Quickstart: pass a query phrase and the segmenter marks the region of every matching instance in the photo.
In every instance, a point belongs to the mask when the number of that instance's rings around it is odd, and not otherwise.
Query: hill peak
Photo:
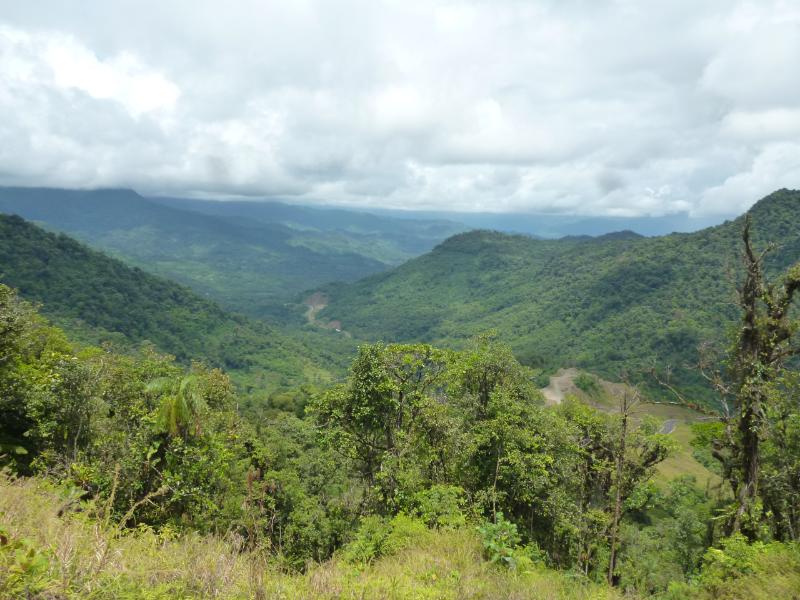
[[[775,210],[790,210],[800,213],[800,190],[794,190],[782,188],[769,194],[758,201],[751,207],[748,213],[757,216],[762,214],[771,216]]]
[[[437,246],[433,251],[455,251],[457,252],[474,251],[477,245],[500,242],[511,239],[537,240],[534,236],[519,234],[508,233],[487,229],[475,229],[465,232],[456,234],[446,239]]]

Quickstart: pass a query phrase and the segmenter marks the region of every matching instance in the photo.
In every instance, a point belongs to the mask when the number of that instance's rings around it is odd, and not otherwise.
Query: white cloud
[[[8,3],[0,9],[0,113],[14,117],[0,120],[0,183],[77,186],[128,185],[145,192],[235,195],[291,195],[303,200],[352,205],[464,210],[547,211],[618,215],[662,214],[676,211],[734,214],[775,188],[800,186],[800,153],[794,142],[800,132],[800,81],[795,74],[800,48],[800,8],[791,1],[676,0],[670,3],[485,0],[437,3],[354,0],[279,2],[233,0],[223,6],[210,0],[81,2],[79,12],[72,3]]]
[[[704,193],[701,201],[696,208],[698,214],[738,214],[750,207],[755,199],[760,198],[776,189],[776,182],[783,181],[795,182],[795,187],[800,180],[800,143],[777,143],[767,145],[754,159],[749,168],[733,174],[724,180],[720,185],[709,188]]]
[[[745,142],[774,141],[788,139],[797,139],[800,135],[800,107],[795,108],[778,108],[762,110],[733,110],[724,117],[721,124],[723,135]]]
[[[0,27],[0,72],[8,87],[14,86],[25,89],[48,88],[65,92],[72,89],[81,91],[96,99],[117,101],[133,116],[161,109],[168,109],[174,106],[180,94],[179,88],[160,73],[143,65],[133,53],[123,52],[106,60],[101,60],[86,47],[69,35],[59,34],[33,34],[8,27]]]

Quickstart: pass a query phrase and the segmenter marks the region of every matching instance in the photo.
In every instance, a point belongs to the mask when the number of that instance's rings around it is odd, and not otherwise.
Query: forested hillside
[[[36,188],[0,188],[0,211],[43,223],[49,228],[65,232],[147,271],[174,279],[236,311],[258,317],[284,314],[283,304],[298,292],[329,281],[351,281],[382,270],[429,249],[460,227],[444,222],[422,223],[366,216],[359,213],[305,209],[258,203],[233,203],[230,210],[214,211],[213,204],[168,201],[156,202],[125,189],[84,191]],[[395,230],[393,234],[383,236],[387,230]]]
[[[0,215],[0,281],[19,290],[26,299],[41,304],[44,313],[78,337],[93,342],[111,341],[127,345],[150,341],[161,351],[171,353],[184,363],[194,359],[230,370],[246,388],[264,392],[309,381],[328,380],[330,366],[348,360],[321,349],[324,344],[307,345],[263,323],[228,313],[213,302],[200,297],[185,287],[149,274],[91,249],[62,234],[49,233],[17,216]]]
[[[735,304],[736,283],[741,274],[740,250],[742,218],[694,233],[647,238],[626,232],[598,237],[542,240],[478,230],[452,237],[431,252],[396,269],[347,285],[333,285],[325,289],[330,303],[318,318],[340,321],[343,328],[358,337],[396,341],[420,340],[458,345],[479,332],[495,328],[524,363],[547,370],[573,365],[616,379],[623,368],[635,375],[656,366],[673,368],[673,380],[690,396],[709,399],[708,388],[696,370],[698,344],[709,341],[723,345],[738,316]],[[761,200],[751,210],[756,245],[777,244],[776,251],[767,258],[770,271],[782,268],[800,257],[800,191],[781,190]]]

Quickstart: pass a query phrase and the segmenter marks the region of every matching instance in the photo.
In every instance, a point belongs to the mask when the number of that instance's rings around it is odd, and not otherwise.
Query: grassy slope
[[[148,340],[161,350],[177,356],[180,360],[201,359],[229,370],[240,383],[265,390],[291,385],[306,381],[327,381],[330,373],[317,365],[330,366],[336,364],[338,357],[324,350],[325,343],[304,344],[262,323],[227,313],[214,303],[199,297],[186,288],[131,267],[91,249],[62,234],[49,233],[18,217],[0,215],[0,281],[19,290],[24,298],[43,305],[43,313],[81,339],[94,343],[106,340],[134,344]]]
[[[475,534],[470,530],[428,533],[409,548],[361,568],[334,559],[311,567],[304,575],[288,575],[246,552],[236,551],[235,540],[189,534],[178,536],[146,530],[121,531],[101,520],[73,511],[57,517],[67,492],[38,479],[12,481],[0,473],[0,533],[7,539],[0,542],[0,595],[15,583],[12,568],[28,565],[25,578],[8,597],[76,599],[86,600],[131,599],[167,600],[196,598],[321,600],[379,598],[385,600],[493,600],[622,599],[618,591],[590,583],[565,573],[542,568],[517,575],[483,561]],[[800,553],[787,546],[756,558],[749,574],[732,576],[711,586],[684,586],[668,599],[721,600],[795,598],[800,585]],[[5,549],[16,542],[24,544],[21,555]]]
[[[345,329],[358,337],[398,341],[421,340],[452,344],[491,328],[496,328],[524,362],[551,370],[572,364],[614,380],[622,368],[634,371],[654,364],[673,365],[676,380],[686,392],[702,398],[706,388],[698,374],[686,365],[697,362],[696,347],[704,340],[722,341],[737,317],[734,274],[739,265],[741,219],[695,233],[643,238],[633,235],[612,235],[586,239],[540,240],[485,231],[462,234],[449,239],[431,252],[391,271],[372,276],[353,284],[329,286],[325,291],[331,300],[319,319],[339,319]],[[774,241],[782,244],[769,266],[780,268],[800,258],[800,193],[782,190],[759,202],[752,210],[756,242]]]
[[[694,457],[690,445],[693,435],[690,425],[686,423],[679,423],[670,435],[677,443],[677,450],[657,467],[658,479],[663,480],[671,480],[683,475],[690,475],[696,478],[698,486],[704,489],[719,486],[722,478],[709,470]]]
[[[371,231],[323,228],[326,212],[307,209],[270,215],[269,205],[263,205],[255,216],[244,209],[258,210],[261,203],[210,203],[226,209],[218,215],[209,210],[197,212],[208,203],[174,202],[168,205],[144,198],[129,190],[76,191],[52,189],[0,188],[0,212],[20,215],[71,235],[153,273],[168,277],[218,301],[228,308],[254,316],[284,315],[283,303],[303,290],[329,281],[353,281],[427,250],[456,230],[451,226],[431,224],[419,227],[425,235],[413,235],[414,225],[408,225],[406,235],[418,243],[407,248],[396,241],[404,236],[395,232],[395,239],[385,239]],[[369,225],[368,216],[338,210],[328,221],[346,223],[348,218],[363,229]],[[386,230],[391,229],[394,220],[371,217]],[[295,219],[289,227],[280,217]]]
[[[668,458],[658,465],[655,479],[657,483],[663,484],[682,475],[690,475],[694,476],[700,488],[715,487],[721,484],[721,478],[698,461],[694,455],[691,443],[693,436],[691,424],[708,417],[687,407],[672,403],[641,402],[633,412],[633,418],[638,419],[645,415],[655,417],[667,424],[671,422],[674,426],[669,435],[676,443],[676,449]],[[581,373],[575,369],[559,370],[555,378],[559,380],[558,390],[564,395],[573,396],[598,410],[614,412],[619,410],[619,405],[615,398],[619,398],[624,391],[624,385],[595,378],[590,378],[595,384],[592,388],[585,391],[574,384],[575,380]]]
[[[483,561],[475,532],[469,529],[443,533],[429,532],[401,553],[361,568],[335,560],[311,567],[305,575],[287,575],[244,552],[236,552],[231,540],[190,535],[174,538],[149,532],[117,532],[114,527],[72,512],[63,517],[55,516],[63,502],[63,492],[36,478],[13,482],[0,475],[0,529],[12,540],[24,540],[46,559],[38,579],[46,595],[30,597],[87,599],[128,598],[172,599],[179,598],[218,598],[225,599],[284,598],[293,600],[351,598],[458,600],[467,599],[598,599],[619,597],[615,592],[545,568],[517,576]],[[8,557],[0,552],[0,593],[5,575],[3,560]]]

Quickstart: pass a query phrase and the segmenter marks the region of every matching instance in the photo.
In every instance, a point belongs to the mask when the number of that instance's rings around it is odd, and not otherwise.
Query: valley
[[[36,222],[0,214],[0,417],[0,458],[16,476],[2,475],[0,508],[12,537],[0,531],[0,564],[21,570],[17,550],[24,549],[32,564],[21,581],[27,590],[71,589],[82,595],[98,581],[119,596],[148,585],[155,598],[216,594],[229,599],[302,590],[302,598],[337,597],[337,589],[400,599],[424,589],[433,598],[538,598],[541,589],[559,598],[661,597],[674,588],[681,597],[711,598],[720,590],[791,589],[800,573],[792,547],[775,540],[749,559],[749,571],[714,580],[716,553],[741,553],[752,547],[711,516],[735,505],[735,442],[725,441],[720,401],[697,368],[706,342],[723,346],[738,326],[736,287],[745,275],[737,258],[743,231],[751,224],[757,245],[776,244],[762,265],[791,294],[800,247],[800,193],[782,189],[757,203],[746,217],[694,233],[647,238],[631,233],[547,240],[490,231],[457,232],[425,252],[447,225],[434,223],[397,267],[386,263],[353,282],[316,279],[315,251],[334,261],[400,259],[400,249],[335,253],[318,238],[306,245],[288,237],[272,206],[196,203],[184,214],[184,200],[140,198],[127,191],[65,194],[38,190],[6,202],[36,216]],[[768,382],[763,499],[774,508],[764,522],[778,532],[795,518],[776,514],[798,494],[791,481],[798,382],[791,363]],[[83,572],[65,585],[55,579],[75,538],[87,548],[73,555]],[[300,255],[261,254],[258,278],[252,274],[253,247],[279,249],[275,240],[305,248]],[[140,573],[163,561],[165,543],[178,577],[142,579]],[[345,211],[331,227],[358,237],[367,225]],[[270,286],[284,290],[258,309],[237,311]],[[211,573],[208,552],[224,558],[229,576]],[[788,323],[798,312],[789,310],[757,323]],[[99,548],[113,548],[117,562],[95,562]],[[202,566],[197,578],[186,561],[195,546]],[[49,485],[70,497],[53,518],[56,499]],[[297,284],[287,286],[281,268],[290,269]],[[81,230],[80,241],[52,230]],[[227,298],[211,288],[233,282]],[[212,259],[212,250],[225,246],[225,260]],[[620,550],[614,563],[605,552],[611,544]],[[284,205],[281,219],[301,218]],[[164,257],[145,260],[155,246]]]
[[[15,214],[72,236],[156,275],[171,278],[229,309],[255,317],[281,320],[294,313],[286,305],[296,301],[296,294],[330,281],[351,281],[386,269],[427,250],[453,233],[463,230],[463,226],[445,221],[411,221],[344,211],[308,208],[268,202],[207,202],[162,198],[146,198],[129,189],[83,191],[33,188],[0,188],[0,212]]]

